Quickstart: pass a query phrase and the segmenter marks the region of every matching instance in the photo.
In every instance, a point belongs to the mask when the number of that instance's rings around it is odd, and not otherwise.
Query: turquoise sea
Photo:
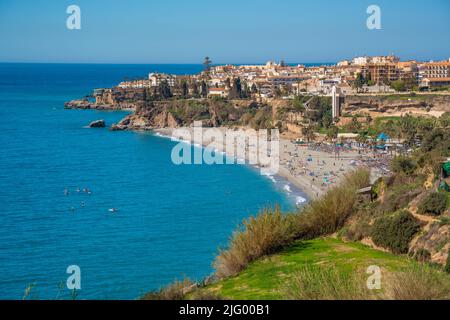
[[[71,294],[66,287],[67,267],[75,264],[81,268],[81,288],[76,299],[134,299],[148,290],[155,289],[184,276],[199,280],[213,272],[211,265],[218,248],[225,245],[233,230],[242,220],[264,207],[279,204],[286,210],[294,208],[296,197],[305,195],[291,186],[291,193],[285,193],[287,182],[281,179],[261,176],[257,170],[245,165],[179,166],[172,164],[170,155],[175,142],[147,133],[123,132],[111,132],[107,129],[88,129],[84,126],[94,120],[103,119],[110,125],[124,117],[127,112],[64,110],[63,102],[90,94],[94,88],[114,86],[125,78],[144,77],[150,72],[164,72],[180,74],[195,73],[201,70],[201,65],[76,65],[54,64],[0,64],[0,299],[21,299],[27,286],[31,288],[28,299],[71,299]],[[117,208],[117,212],[111,213],[109,208]]]

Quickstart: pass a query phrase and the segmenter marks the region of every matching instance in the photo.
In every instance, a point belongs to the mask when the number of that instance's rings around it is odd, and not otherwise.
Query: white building
[[[362,57],[357,57],[353,58],[352,63],[354,65],[364,65],[368,63],[369,61],[369,57],[365,56],[360,56]]]
[[[209,88],[208,92],[208,96],[211,97],[227,97],[228,95],[228,93],[226,89],[224,88],[219,88],[211,87],[213,88]]]
[[[150,73],[149,75],[149,79],[151,83],[151,86],[155,87],[160,85],[161,82],[166,81],[167,81],[168,85],[171,87],[175,86],[176,77],[175,75],[171,75],[159,73]]]
[[[338,90],[336,86],[333,86],[331,96],[332,94],[332,116],[333,120],[340,117],[341,113],[340,102],[340,96]]]

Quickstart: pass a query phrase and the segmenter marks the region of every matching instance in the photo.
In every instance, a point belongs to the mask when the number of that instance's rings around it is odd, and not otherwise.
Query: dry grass
[[[385,278],[382,278],[382,290],[369,290],[366,286],[367,275],[360,273],[345,273],[336,270],[323,267],[313,266],[308,266],[303,268],[295,274],[292,281],[284,287],[283,293],[287,299],[302,300],[374,300],[378,299],[387,300],[446,300],[450,299],[450,277],[444,273],[425,264],[418,264],[409,267],[405,270],[387,274]]]
[[[187,278],[182,281],[177,280],[171,284],[163,288],[156,292],[151,292],[142,297],[142,300],[184,300],[186,294],[190,292],[196,285],[192,281]]]
[[[220,251],[214,262],[214,267],[216,271],[216,276],[220,278],[226,277],[237,274],[242,270],[251,262],[261,257],[275,252],[292,243],[296,235],[294,214],[283,214],[278,207],[273,210],[267,209],[255,217],[251,217],[244,221],[240,229],[233,233],[228,249]]]
[[[426,265],[415,265],[402,272],[396,273],[386,278],[385,299],[396,300],[446,300],[450,299],[450,276],[447,275]]]
[[[327,235],[336,232],[339,228],[343,226],[345,222],[353,212],[357,199],[356,191],[361,188],[369,184],[369,172],[366,170],[358,170],[348,174],[342,184],[332,189],[320,199],[313,201],[299,214],[299,234],[300,238],[311,239],[318,236]]]
[[[243,226],[232,235],[228,249],[220,251],[214,262],[214,267],[218,278],[228,277],[237,274],[253,261],[265,255],[274,253],[286,246],[291,244],[294,240],[299,238],[310,239],[315,237],[332,233],[338,230],[352,213],[357,199],[356,190],[369,184],[369,172],[365,170],[357,170],[348,174],[341,185],[332,189],[322,198],[313,202],[306,208],[295,214],[283,214],[278,207],[273,210],[267,209],[255,217],[251,217],[243,222]]]

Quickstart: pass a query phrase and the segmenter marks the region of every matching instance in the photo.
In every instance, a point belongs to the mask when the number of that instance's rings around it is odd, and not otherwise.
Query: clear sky
[[[94,63],[201,63],[204,56],[209,55],[215,63],[244,63],[283,59],[287,62],[334,62],[359,55],[395,54],[404,59],[414,58],[421,60],[450,58],[450,0],[228,0],[224,1],[204,0],[17,0],[0,0],[0,62],[59,62]],[[66,9],[71,3],[81,7],[81,30],[67,30],[66,25]],[[377,4],[381,9],[382,30],[369,30],[366,26],[367,15],[366,10],[370,4]]]

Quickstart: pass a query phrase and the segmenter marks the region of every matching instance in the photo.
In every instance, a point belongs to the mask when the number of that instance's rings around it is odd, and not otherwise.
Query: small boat
[[[116,208],[110,208],[108,211],[112,213],[114,213],[118,211]]]

